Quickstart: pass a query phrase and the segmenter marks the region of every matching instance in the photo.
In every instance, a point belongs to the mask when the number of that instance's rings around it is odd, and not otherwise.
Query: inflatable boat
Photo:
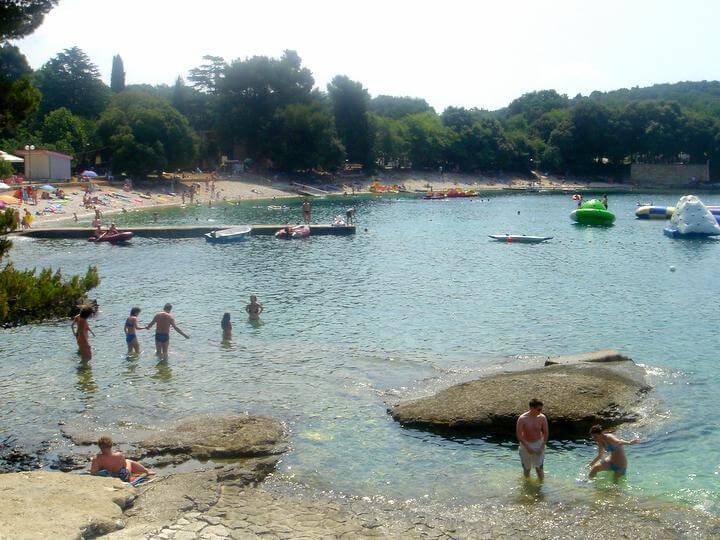
[[[539,243],[544,242],[553,238],[553,237],[536,236],[520,235],[512,235],[507,234],[503,235],[489,235],[490,238],[497,241],[511,243]]]
[[[285,227],[279,230],[275,234],[275,238],[288,239],[294,239],[308,237],[310,234],[310,227],[306,225],[297,225],[299,226]]]
[[[584,202],[575,210],[570,215],[571,219],[581,224],[592,225],[611,225],[615,219],[615,215],[607,210],[604,204],[600,200],[593,199]]]
[[[251,227],[247,226],[242,226],[240,227],[236,227],[213,231],[204,235],[206,240],[207,241],[213,243],[229,243],[241,241],[245,239],[250,235]]]
[[[637,219],[670,219],[675,211],[675,207],[654,206],[650,205],[644,205],[636,208],[635,213]]]
[[[133,238],[133,233],[129,231],[119,231],[118,233],[112,234],[106,234],[102,235],[98,238],[91,236],[88,240],[92,242],[107,242],[112,244],[125,243],[129,241]]]

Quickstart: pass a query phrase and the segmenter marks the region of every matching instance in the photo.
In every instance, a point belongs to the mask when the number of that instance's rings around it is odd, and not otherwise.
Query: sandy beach
[[[188,194],[192,185],[198,186],[194,202],[202,204],[299,197],[298,189],[303,180],[281,179],[265,175],[247,173],[239,176],[223,176],[214,180],[208,175],[192,174],[180,180],[149,181],[136,186],[130,191],[125,191],[120,182],[94,181],[93,197],[97,197],[99,203],[85,208],[83,201],[87,184],[78,182],[53,184],[64,191],[65,199],[39,199],[37,205],[25,203],[17,206],[22,214],[26,208],[33,216],[32,227],[51,226],[60,221],[73,220],[76,214],[78,220],[85,220],[93,216],[95,206],[106,216],[118,212],[146,211],[152,209],[184,204],[181,195],[184,190]],[[569,192],[593,189],[598,190],[629,189],[629,186],[596,182],[589,183],[563,180],[538,174],[534,177],[506,176],[488,176],[448,173],[442,174],[431,172],[394,172],[372,176],[338,177],[333,182],[307,184],[321,189],[329,194],[361,195],[370,193],[369,188],[376,181],[383,185],[402,185],[408,193],[421,193],[429,190],[442,191],[457,187],[488,192],[508,190],[531,190]],[[3,191],[0,195],[13,195],[16,188]],[[215,187],[214,197],[211,191],[213,183]]]

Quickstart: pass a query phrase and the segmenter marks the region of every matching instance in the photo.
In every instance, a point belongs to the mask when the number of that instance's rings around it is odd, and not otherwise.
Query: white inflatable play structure
[[[715,217],[699,198],[693,195],[688,195],[680,198],[676,206],[668,227],[664,229],[665,234],[671,237],[703,237],[720,235],[720,227]]]

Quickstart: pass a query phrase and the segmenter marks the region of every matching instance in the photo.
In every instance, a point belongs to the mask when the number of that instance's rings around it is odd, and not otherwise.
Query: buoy
[[[675,272],[676,270],[675,266],[670,266],[670,270],[671,272]]]

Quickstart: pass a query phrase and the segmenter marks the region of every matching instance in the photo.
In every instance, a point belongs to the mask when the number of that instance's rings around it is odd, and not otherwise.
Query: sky
[[[204,0],[200,2],[181,0],[61,0],[34,34],[16,42],[35,69],[66,47],[79,46],[98,66],[105,81],[109,83],[112,57],[119,53],[124,61],[127,83],[170,84],[201,63],[203,54],[223,56],[227,61],[259,55],[279,57],[286,48],[296,50],[315,78],[316,85],[324,89],[334,75],[343,74],[362,83],[371,93],[423,97],[440,112],[448,106],[498,109],[526,92],[552,88],[569,96],[665,82],[720,79],[720,34],[715,27],[720,16],[720,2],[709,0],[564,0],[444,1],[406,0]]]

